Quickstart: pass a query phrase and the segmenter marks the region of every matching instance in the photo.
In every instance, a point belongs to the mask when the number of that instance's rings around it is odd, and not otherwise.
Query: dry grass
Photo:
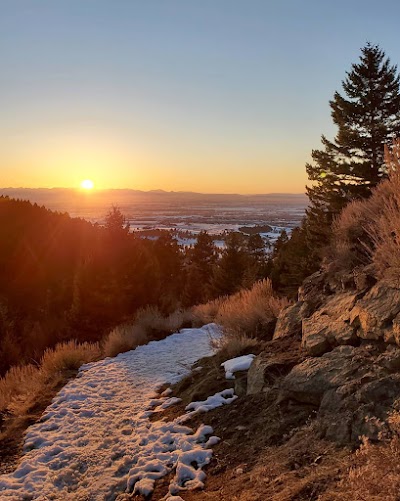
[[[285,298],[280,298],[273,292],[271,281],[267,279],[255,283],[251,289],[245,289],[231,296],[220,299],[194,308],[194,317],[201,318],[205,321],[214,321],[222,326],[226,335],[231,338],[235,338],[242,339],[246,337],[255,338],[266,338],[271,337],[275,326],[276,320],[281,310],[287,306],[290,302]]]
[[[218,313],[221,306],[228,298],[228,296],[224,296],[200,305],[193,307],[193,316],[194,322],[196,326],[201,326],[215,321]]]
[[[138,311],[135,318],[134,322],[130,324],[125,324],[118,326],[111,331],[105,339],[102,344],[104,355],[112,357],[120,353],[131,350],[142,344],[144,344],[150,340],[160,338],[172,333],[178,332],[183,326],[192,325],[193,316],[190,311],[184,310],[177,310],[167,316],[163,316],[159,310],[153,306],[149,306]]]
[[[400,141],[396,140],[391,150],[386,150],[386,163],[388,167],[388,179],[381,182],[368,200],[351,202],[343,211],[333,226],[333,247],[331,256],[333,260],[333,267],[337,272],[351,272],[356,266],[370,264],[376,278],[389,278],[400,284]]]
[[[325,501],[351,501],[355,500],[382,501],[395,501],[399,499],[400,485],[400,412],[393,412],[389,419],[389,423],[392,433],[390,437],[383,438],[379,444],[373,444],[365,440],[359,449],[348,459],[347,474],[337,487],[322,498]]]
[[[251,353],[258,352],[260,347],[260,342],[258,339],[245,336],[224,336],[212,340],[212,344],[214,348],[218,351],[221,357],[225,360],[231,359],[242,355]]]
[[[44,378],[51,378],[57,373],[66,370],[77,370],[83,363],[87,363],[99,359],[101,355],[101,351],[98,343],[78,343],[75,339],[67,342],[58,344],[54,349],[47,349],[42,357],[40,365],[40,371]]]
[[[21,395],[27,395],[31,393],[37,394],[39,387],[40,389],[39,378],[39,371],[38,367],[31,365],[27,365],[23,366],[15,366],[10,369],[0,381],[0,413],[8,410],[13,400]]]
[[[156,332],[169,334],[176,332],[185,325],[191,325],[192,321],[192,315],[190,311],[186,310],[177,310],[169,315],[164,317],[157,308],[153,306],[148,306],[138,311],[136,315],[134,323],[142,328],[146,333]]]
[[[67,371],[76,370],[84,363],[96,360],[101,357],[101,352],[98,343],[79,343],[75,341],[68,341],[70,342],[58,344],[54,349],[47,349],[44,354],[38,366],[30,365],[12,367],[0,381],[0,412],[8,412],[15,415],[20,415],[43,393],[47,391],[47,387],[53,385],[61,377],[63,372]]]
[[[113,357],[120,353],[122,353],[133,349],[142,344],[145,344],[148,340],[146,332],[142,326],[134,324],[124,324],[113,329],[105,339],[103,346],[103,354],[108,357]]]

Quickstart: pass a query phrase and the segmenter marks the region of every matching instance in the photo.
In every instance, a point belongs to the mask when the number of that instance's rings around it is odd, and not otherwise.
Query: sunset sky
[[[400,4],[396,1],[340,0],[107,0],[0,0],[0,187],[78,187],[83,179],[92,179],[97,188],[127,188],[239,193],[303,192],[306,183],[305,162],[310,160],[311,149],[319,147],[321,133],[332,137],[335,131],[330,118],[329,100],[366,42],[379,43],[394,64],[400,63]]]

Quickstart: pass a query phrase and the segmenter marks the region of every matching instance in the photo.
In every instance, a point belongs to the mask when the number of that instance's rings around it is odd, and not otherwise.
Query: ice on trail
[[[226,379],[235,379],[234,373],[240,371],[245,371],[249,369],[255,357],[254,353],[249,355],[246,355],[234,358],[226,361],[221,364],[225,370],[225,375]]]
[[[147,495],[153,490],[155,480],[172,471],[176,473],[170,485],[170,499],[179,499],[178,493],[183,489],[203,486],[205,475],[201,468],[211,460],[212,451],[207,448],[216,443],[216,437],[210,437],[213,428],[202,425],[196,432],[176,422],[150,422],[148,418],[156,390],[167,383],[175,383],[189,372],[188,367],[202,357],[211,355],[210,336],[219,336],[219,329],[214,323],[199,329],[186,329],[163,340],[150,343],[118,356],[82,366],[77,378],[71,381],[59,392],[38,423],[28,429],[24,445],[25,453],[17,469],[11,474],[0,476],[0,499],[17,501],[34,499],[67,500],[89,499],[93,501],[112,500],[127,489]],[[158,401],[164,409],[178,401],[166,390]]]

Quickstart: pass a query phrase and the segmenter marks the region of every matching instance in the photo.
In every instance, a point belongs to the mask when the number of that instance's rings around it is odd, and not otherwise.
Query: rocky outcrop
[[[356,287],[355,282],[352,289],[343,288],[343,283],[339,286],[330,279],[326,273],[318,272],[308,278],[299,290],[298,302],[284,310],[279,317],[274,339],[290,335],[295,336],[298,332],[298,327],[301,323],[301,331],[302,345],[311,356],[319,356],[340,345],[356,345],[362,340],[373,340],[400,345],[400,288],[396,288],[389,282],[384,280],[374,283],[366,279],[360,282],[365,288]]]
[[[290,337],[301,338],[302,330],[302,325],[300,313],[301,304],[302,303],[298,302],[293,305],[288,306],[281,311],[278,317],[273,337],[274,340],[279,339]]]
[[[386,430],[388,414],[400,397],[400,289],[385,280],[375,282],[366,271],[358,270],[358,274],[350,276],[348,280],[339,283],[326,273],[318,272],[307,279],[299,290],[298,302],[284,309],[279,316],[272,342],[283,344],[301,338],[301,346],[304,350],[302,358],[282,348],[282,353],[278,354],[267,351],[256,357],[248,374],[247,395],[261,392],[277,395],[277,402],[284,408],[306,408],[313,409],[321,435],[342,444],[358,442],[362,435],[376,440],[380,433]]]
[[[255,394],[265,390],[274,385],[276,381],[283,376],[289,373],[291,369],[299,363],[300,356],[299,353],[284,352],[276,354],[276,353],[263,352],[255,358],[247,374],[247,395]]]
[[[309,354],[315,356],[321,355],[333,347],[340,345],[352,345],[357,343],[357,339],[356,328],[350,324],[350,314],[357,300],[357,296],[353,293],[344,293],[346,294],[335,295],[331,297],[313,314],[310,317],[302,319],[302,344]]]
[[[316,428],[322,436],[340,444],[355,443],[359,442],[362,435],[376,440],[380,432],[387,431],[385,422],[393,405],[400,397],[400,374],[398,370],[400,362],[400,349],[389,347],[382,352],[383,346],[372,344],[358,347],[348,346],[340,346],[319,357],[308,357],[299,363],[289,354],[286,358],[282,353],[280,357],[263,353],[256,358],[248,374],[247,394],[272,391],[278,394],[277,401],[282,408],[301,409],[302,407],[314,409],[313,415],[316,419]]]
[[[396,337],[393,331],[393,322],[400,311],[400,289],[392,288],[387,281],[381,281],[372,287],[355,305],[351,312],[351,324],[358,328],[357,333],[358,337],[363,339],[382,340],[392,343],[396,342]]]

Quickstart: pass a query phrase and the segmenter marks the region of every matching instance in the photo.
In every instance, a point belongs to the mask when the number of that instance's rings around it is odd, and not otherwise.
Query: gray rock
[[[385,339],[390,340],[390,335],[387,331],[388,327],[393,328],[393,335],[395,340],[397,335],[397,326],[398,322],[392,322],[400,312],[400,289],[393,288],[387,281],[380,281],[361,299],[357,302],[350,314],[350,323],[355,326],[360,327],[357,333],[360,338],[376,340]]]
[[[247,371],[239,371],[235,373],[234,387],[234,391],[237,396],[241,397],[246,395],[247,391],[247,375],[248,377]]]
[[[275,329],[273,337],[274,340],[277,339],[289,337],[296,337],[300,338],[302,333],[302,327],[301,323],[300,310],[302,303],[298,302],[294,304],[287,307],[280,312]]]
[[[261,352],[254,360],[248,372],[247,379],[247,394],[250,395],[259,393],[266,390],[269,387],[274,386],[276,382],[290,371],[295,366],[298,361],[298,357],[290,353],[284,353],[274,354],[266,352]]]
[[[400,350],[394,347],[387,350],[382,354],[376,346],[365,345],[361,347],[341,346],[336,348],[320,357],[310,357],[294,367],[288,375],[281,381],[279,399],[282,405],[286,400],[313,405],[317,412],[317,422],[322,436],[341,444],[359,442],[361,436],[377,439],[380,433],[387,430],[387,417],[394,404],[400,397],[400,372],[390,372],[400,361]]]
[[[328,351],[335,346],[348,344],[352,345],[357,343],[357,336],[354,327],[350,325],[350,313],[356,303],[357,297],[354,293],[345,293],[332,296],[317,312],[310,317],[302,320],[302,345],[311,356],[318,356]]]

